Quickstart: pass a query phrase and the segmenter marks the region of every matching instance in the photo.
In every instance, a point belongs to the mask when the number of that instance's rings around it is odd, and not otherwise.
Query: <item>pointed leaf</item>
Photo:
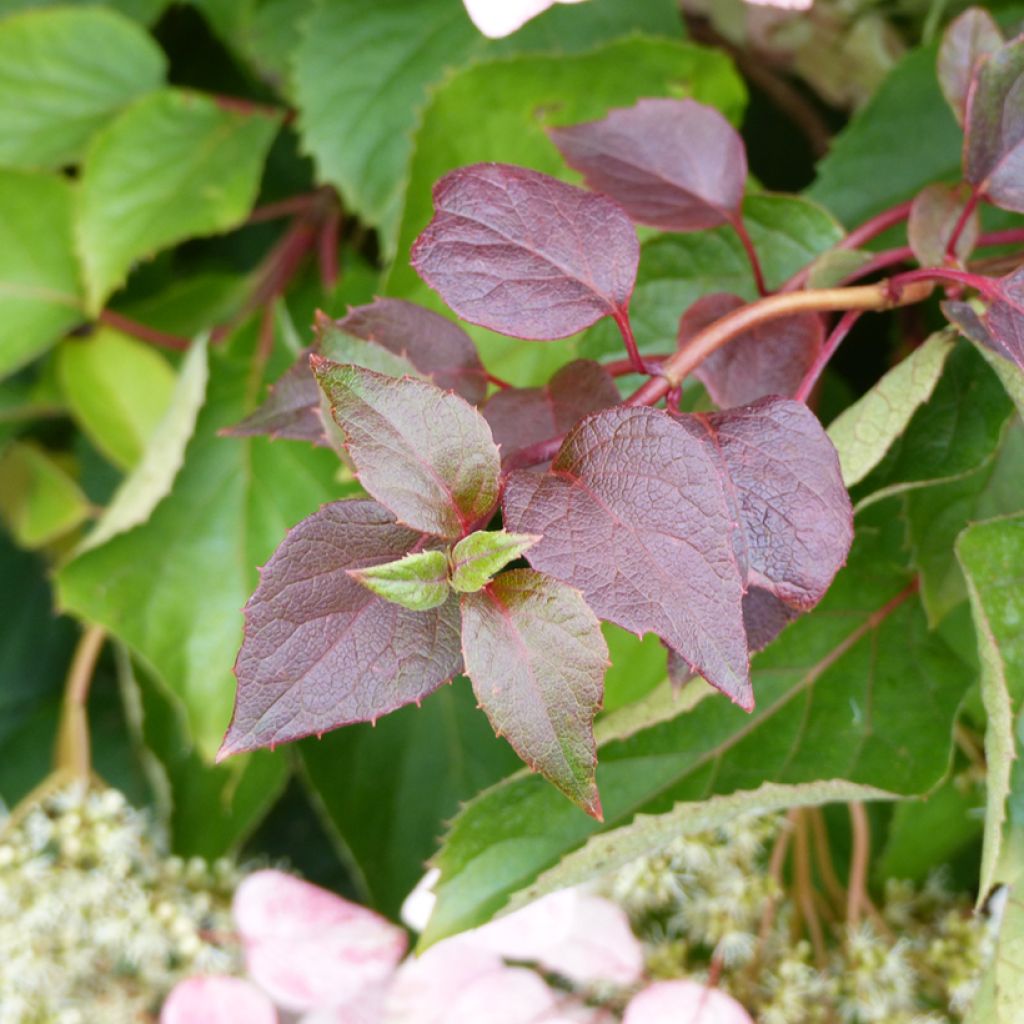
[[[915,257],[922,266],[943,266],[946,262],[946,252],[953,233],[960,225],[961,219],[971,196],[971,187],[964,182],[956,185],[934,184],[927,187],[915,197],[911,207],[908,223],[908,239]],[[958,237],[955,254],[962,264],[974,249],[980,230],[980,219],[976,208],[970,214]]]
[[[988,11],[979,7],[970,7],[950,23],[944,34],[938,51],[937,70],[940,86],[959,123],[963,125],[967,107],[969,89],[976,69],[980,60],[998,50],[1003,44],[1003,37],[999,27]]]
[[[388,511],[372,501],[345,501],[328,504],[291,530],[262,572],[260,585],[246,606],[246,632],[236,665],[238,688],[234,716],[218,757],[326,731],[354,721],[371,721],[396,708],[422,699],[460,671],[458,608],[454,600],[430,612],[413,612],[377,597],[351,577],[348,571],[397,560],[423,539],[421,534],[397,524]]]
[[[822,317],[812,314],[801,314],[771,321],[734,338],[703,361],[695,372],[715,402],[722,408],[744,405],[768,395],[790,396],[794,394],[820,351],[824,333]],[[701,298],[689,308],[680,320],[677,344],[683,350],[697,333],[718,319],[745,304],[739,297],[727,294],[712,294]]]
[[[672,231],[693,231],[711,228],[738,217],[747,175],[746,151],[740,135],[716,109],[689,99],[642,99],[631,108],[614,109],[601,121],[550,129],[550,135],[569,165],[580,171],[591,188],[614,198],[636,222]]]
[[[412,264],[420,275],[461,318],[504,334],[536,340],[550,340],[570,336],[606,316],[625,316],[635,280],[640,249],[632,222],[615,202],[534,171],[503,164],[477,164],[448,173],[434,188],[435,217],[412,246]]]
[[[598,621],[577,590],[532,570],[513,570],[497,577],[483,591],[461,597],[464,658],[475,693],[496,732],[505,736],[530,768],[542,774],[591,816],[601,819],[601,807],[595,779],[596,751],[592,721],[601,703],[608,654]]]
[[[349,570],[349,575],[373,593],[389,601],[413,611],[425,611],[444,605],[451,592],[448,581],[448,561],[444,552],[434,550],[407,554],[398,560],[366,568]]]
[[[464,538],[455,545],[451,553],[452,574],[451,585],[457,592],[472,593],[480,590],[504,567],[524,554],[539,538],[535,536],[513,534],[503,531],[477,531]]]
[[[1024,39],[1007,44],[989,56],[978,67],[974,84],[969,94],[966,118],[964,148],[965,177],[977,191],[999,207],[1024,213]]]
[[[6,18],[0,28],[0,164],[12,167],[59,169],[77,161],[93,133],[130,101],[162,85],[167,61],[158,45],[146,31],[115,11],[99,7],[80,9],[37,10]]]
[[[705,678],[743,706],[751,707],[746,640],[741,611],[743,581],[733,545],[734,517],[717,454],[702,436],[661,411],[621,406],[587,417],[570,433],[548,473],[518,472],[510,475],[504,497],[505,523],[513,530],[543,537],[528,553],[532,566],[580,589],[597,615],[637,634],[653,632],[675,649]]]
[[[353,308],[336,325],[340,331],[376,344],[411,362],[420,373],[442,388],[452,390],[474,405],[483,401],[487,391],[487,377],[475,346],[467,333],[450,319],[416,304],[397,299],[377,298],[373,303]],[[339,362],[351,361],[331,352],[328,347],[322,347],[321,353]],[[321,332],[322,346],[326,346],[326,340]]]
[[[602,366],[589,360],[577,360],[559,369],[544,388],[508,388],[497,391],[482,408],[482,412],[504,457],[521,448],[565,434],[585,415],[619,404],[621,398],[613,378]]]
[[[346,444],[363,486],[404,523],[418,530],[450,538],[462,536],[470,526],[493,508],[498,496],[499,454],[481,414],[457,395],[420,380],[390,378],[353,365],[336,364],[314,355],[311,361],[319,384],[331,406],[333,417],[345,434]]]

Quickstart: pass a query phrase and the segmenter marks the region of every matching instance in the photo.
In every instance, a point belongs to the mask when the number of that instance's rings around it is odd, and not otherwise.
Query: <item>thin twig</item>
[[[739,238],[752,269],[758,294],[763,297],[767,295],[768,291],[765,280],[761,263],[751,237],[741,216],[738,215],[730,219],[729,223]]]
[[[795,901],[805,924],[814,949],[816,961],[819,967],[824,967],[827,961],[827,954],[824,935],[815,904],[809,853],[808,830],[805,811],[800,810],[796,816],[794,843],[794,891]]]
[[[806,403],[820,376],[842,342],[849,333],[864,311],[858,310],[849,310],[842,316],[822,347],[811,366],[805,374],[799,386],[794,394],[794,400]]]
[[[870,853],[870,827],[864,803],[852,802],[848,805],[852,830],[852,847],[847,898],[847,925],[854,930],[858,925],[862,914],[870,903],[867,892],[867,875]]]
[[[87,698],[97,662],[106,638],[106,631],[100,626],[90,626],[83,633],[75,650],[65,685],[63,706],[57,738],[54,758],[56,771],[78,778],[89,779],[91,772],[91,762],[87,707]]]
[[[97,318],[98,322],[137,339],[162,348],[174,351],[185,351],[190,347],[191,341],[187,338],[170,334],[140,323],[110,309],[105,309],[99,313]]]

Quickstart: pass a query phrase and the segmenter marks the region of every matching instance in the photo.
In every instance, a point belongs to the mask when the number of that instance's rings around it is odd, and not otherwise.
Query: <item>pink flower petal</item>
[[[470,18],[479,30],[485,35],[492,38],[500,38],[514,33],[528,21],[545,11],[556,3],[577,3],[583,0],[463,0]]]
[[[635,996],[627,1006],[622,1024],[755,1024],[746,1010],[731,996],[693,981],[681,980],[654,983]]]
[[[301,1017],[297,1024],[380,1024],[383,1015],[384,1005],[388,990],[387,986],[379,986],[362,992],[355,1000],[339,1007],[330,1007],[318,1009]]]
[[[406,934],[377,914],[325,890],[278,871],[266,870],[249,875],[237,889],[232,910],[244,943],[249,974],[284,1008],[297,1011],[344,1005],[390,977],[406,949]]]
[[[642,946],[633,934],[626,915],[616,904],[578,889],[570,889],[548,895],[520,910],[491,922],[467,934],[465,940],[491,950],[508,959],[533,961],[582,985],[600,982],[628,985],[636,982],[642,974],[644,960]]]
[[[535,1024],[557,1006],[555,994],[535,972],[524,968],[503,967],[479,977],[464,989],[453,1001],[444,1020],[445,1024]]]
[[[246,980],[228,976],[206,976],[190,978],[178,983],[165,1000],[160,1015],[160,1024],[277,1024],[278,1018],[274,1006],[264,993]]]

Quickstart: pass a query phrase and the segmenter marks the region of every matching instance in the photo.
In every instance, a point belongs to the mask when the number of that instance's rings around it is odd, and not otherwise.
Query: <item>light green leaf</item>
[[[749,716],[717,696],[705,698],[671,718],[600,745],[598,779],[606,820],[603,828],[570,807],[540,781],[519,775],[478,796],[455,819],[436,862],[442,873],[437,909],[424,937],[427,943],[487,920],[515,894],[599,832],[630,825],[637,814],[660,814],[682,802],[693,803],[773,783],[789,787],[831,779],[900,794],[923,793],[935,786],[947,771],[953,721],[972,674],[938,636],[929,632],[904,564],[898,506],[890,501],[860,517],[851,558],[818,608],[792,624],[753,664],[757,709]]]
[[[132,20],[141,24],[151,24],[167,5],[168,0],[110,0],[104,6],[119,12]],[[0,0],[0,17],[18,12],[56,7],[80,7],[95,6],[92,0]]]
[[[64,7],[27,12],[0,22],[0,163],[12,167],[59,169],[78,161],[92,135],[130,101],[163,85],[167,59],[148,33],[128,19],[111,10],[99,7],[77,9]]]
[[[451,551],[452,570],[451,585],[454,590],[463,593],[470,593],[478,591],[491,580],[493,576],[512,561],[522,556],[540,538],[530,535],[514,534],[502,531],[477,531],[459,541]]]
[[[85,520],[90,512],[89,502],[71,475],[46,451],[33,442],[13,442],[0,455],[0,515],[19,544],[29,548],[41,547],[65,535]]]
[[[320,354],[338,363],[353,364],[389,376],[398,377],[407,376],[419,378],[423,376],[406,356],[396,353],[373,341],[365,340],[340,329],[334,320],[321,314],[314,320],[314,333]]]
[[[173,482],[184,462],[186,447],[194,432],[197,418],[205,396],[208,377],[207,346],[205,337],[194,344],[183,361],[164,415],[153,431],[141,460],[130,475],[121,483],[93,529],[79,545],[77,555],[105,543],[113,537],[145,522],[156,506],[170,492]]]
[[[1010,793],[1014,762],[1018,755],[1015,739],[1024,705],[1024,514],[969,526],[957,539],[956,552],[966,578],[978,640],[978,651],[982,667],[981,690],[988,718],[985,740],[988,796],[979,893],[982,899],[997,881],[1013,881],[999,874],[999,862],[1007,816],[1007,799]]]
[[[297,445],[272,444],[261,438],[245,440],[218,437],[218,430],[240,420],[252,407],[260,382],[252,376],[252,359],[258,331],[251,325],[211,358],[209,391],[182,466],[170,491],[145,522],[77,556],[57,573],[59,605],[103,626],[126,643],[185,706],[191,737],[202,757],[212,760],[229,720],[235,687],[231,668],[242,639],[242,606],[257,584],[256,567],[267,559],[289,528],[336,494],[337,459],[329,452]]]
[[[451,589],[448,582],[448,562],[445,552],[434,550],[409,554],[396,561],[356,570],[349,570],[349,574],[359,581],[363,586],[384,599],[414,611],[424,611],[441,606],[448,599]]]
[[[864,267],[874,256],[872,252],[856,249],[834,249],[824,253],[813,261],[807,280],[807,287],[811,289],[829,288],[840,285],[852,274]]]
[[[72,185],[62,176],[0,170],[0,377],[11,373],[47,349],[68,329],[83,320],[81,292],[72,234]]]
[[[428,98],[429,88],[444,79],[445,73],[480,58],[525,51],[576,52],[633,31],[679,35],[678,14],[670,0],[647,0],[642,4],[622,4],[615,0],[594,0],[572,11],[549,11],[507,41],[487,41],[472,24],[459,0],[381,0],[370,5],[359,0],[326,0],[317,4],[305,23],[294,61],[294,91],[300,112],[299,129],[305,147],[315,160],[319,178],[338,187],[347,208],[382,229],[386,250],[392,255],[416,121]],[[473,109],[487,112],[487,119],[474,118],[476,132],[490,134],[495,130],[485,124],[502,109],[486,102]],[[688,76],[685,67],[678,68],[680,80]],[[565,103],[573,94],[567,91],[560,98]]]
[[[89,310],[98,312],[111,292],[123,284],[133,263],[184,239],[226,231],[243,221],[256,196],[265,155],[281,119],[270,113],[242,113],[222,108],[213,98],[178,90],[162,90],[139,99],[96,136],[84,159],[78,200],[77,241],[83,264]]]
[[[896,795],[874,787],[859,785],[841,780],[823,780],[794,785],[763,784],[754,790],[738,792],[701,801],[678,803],[668,811],[656,815],[640,814],[628,825],[592,836],[582,846],[568,854],[554,867],[541,874],[536,881],[513,894],[502,913],[510,913],[553,891],[596,880],[643,856],[652,856],[678,838],[718,827],[741,816],[766,814],[795,807],[811,807],[836,802],[896,799]]]
[[[568,169],[547,137],[545,127],[602,118],[611,107],[628,106],[645,96],[689,96],[717,107],[732,120],[738,120],[745,100],[744,86],[723,54],[682,43],[634,38],[579,55],[520,57],[472,66],[446,80],[432,95],[416,138],[398,241],[398,255],[386,283],[386,292],[446,312],[441,299],[421,281],[406,261],[409,247],[432,217],[431,187],[443,175],[454,168],[480,161],[496,161],[522,165],[573,182],[580,177]],[[481,348],[485,364],[496,373],[522,386],[542,382],[574,353],[572,341],[529,345],[475,327],[470,332]],[[639,300],[631,307],[641,313]]]
[[[149,346],[108,328],[101,328],[87,338],[65,340],[57,355],[58,374],[65,399],[75,421],[98,449],[121,469],[132,469],[139,460],[154,429],[168,406],[174,386],[175,374],[167,360]]]
[[[828,433],[839,455],[844,484],[849,487],[863,479],[882,459],[891,445],[904,430],[916,409],[931,396],[940,378],[946,359],[954,347],[955,337],[952,331],[944,330],[936,333],[891,370],[886,373],[874,387],[837,417],[829,426]]]

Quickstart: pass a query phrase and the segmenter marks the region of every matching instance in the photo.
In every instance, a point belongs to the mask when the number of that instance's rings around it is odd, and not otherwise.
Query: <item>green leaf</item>
[[[725,701],[706,697],[669,720],[638,729],[634,721],[627,735],[600,745],[598,776],[607,830],[628,825],[637,814],[661,814],[682,801],[694,802],[756,788],[767,782],[791,787],[830,778],[899,794],[922,793],[934,786],[947,771],[953,721],[970,674],[941,639],[929,633],[903,560],[902,527],[892,501],[861,517],[851,558],[818,609],[792,623],[779,639],[754,660],[758,708],[749,716]],[[518,892],[601,829],[533,778],[517,776],[479,796],[455,819],[436,862],[442,873],[437,909],[424,937],[427,943],[485,921]]]
[[[477,531],[459,541],[451,551],[452,572],[451,585],[454,590],[463,593],[470,593],[478,591],[509,563],[522,556],[539,539],[531,535],[512,534],[500,529],[500,531]]]
[[[385,0],[371,5],[354,0],[334,0],[318,3],[304,24],[301,41],[294,59],[294,89],[300,114],[299,127],[305,147],[315,160],[319,178],[338,187],[347,208],[383,230],[386,249],[392,253],[416,121],[428,98],[429,88],[444,79],[445,73],[480,58],[504,53],[543,50],[556,52],[585,50],[616,36],[636,31],[679,34],[678,14],[669,0],[649,0],[639,5],[623,5],[613,0],[594,0],[573,12],[549,11],[507,41],[489,42],[480,35],[457,0]],[[489,120],[502,108],[483,103],[474,110],[487,110]],[[567,91],[561,98],[564,103],[573,94]]]
[[[191,739],[183,706],[160,683],[143,670],[136,670],[127,651],[121,646],[117,651],[118,678],[131,729],[142,750],[143,766],[152,781],[157,811],[168,830],[172,852],[182,857],[201,856],[211,860],[233,852],[246,840],[284,789],[289,773],[285,754],[260,751],[233,759],[230,764],[213,766],[204,761]]]
[[[168,0],[110,0],[105,6],[121,13],[132,20],[141,24],[151,24],[167,4]],[[79,7],[92,5],[90,0],[73,0],[69,3],[65,0],[0,0],[0,16],[6,16],[17,12],[64,6]]]
[[[631,317],[639,348],[646,354],[663,354],[675,350],[680,317],[700,296],[724,291],[753,301],[758,295],[747,255],[733,229],[725,227],[699,233],[657,237],[643,245],[638,279],[631,305]],[[744,217],[769,286],[775,288],[840,240],[844,232],[828,212],[816,204],[794,196],[765,194],[748,196],[744,204]],[[598,323],[584,335],[580,353],[592,358],[621,350],[621,338],[612,324]]]
[[[853,494],[856,509],[862,508],[893,494],[958,478],[990,462],[998,448],[1014,408],[996,375],[971,345],[962,341],[947,357],[941,378],[927,401],[915,410],[904,432],[892,443],[884,457],[855,488]]]
[[[76,230],[90,312],[99,312],[110,293],[123,284],[132,265],[163,248],[192,237],[220,233],[241,224],[255,200],[265,155],[281,120],[275,113],[241,113],[220,107],[213,98],[178,90],[162,90],[139,99],[96,136],[83,162]]]
[[[1011,423],[994,458],[973,473],[945,484],[910,491],[906,496],[908,535],[913,560],[920,570],[921,596],[931,624],[935,625],[968,596],[963,576],[953,549],[957,536],[970,523],[1024,510],[1024,427],[1016,420]]]
[[[389,376],[399,377],[403,376],[418,377],[423,376],[408,357],[394,352],[377,342],[363,339],[340,328],[338,322],[320,313],[314,321],[314,333],[319,353],[334,362],[352,364]]]
[[[462,802],[517,768],[520,763],[509,745],[495,738],[485,718],[479,711],[467,680],[460,679],[424,700],[421,707],[406,707],[382,718],[374,725],[352,725],[298,745],[304,774],[324,818],[364,886],[369,902],[394,919],[403,901],[422,876],[424,862],[435,852],[438,835]]]
[[[207,346],[204,338],[194,344],[184,359],[165,414],[152,433],[142,458],[129,476],[122,481],[94,527],[78,547],[76,554],[101,545],[113,537],[145,522],[156,506],[170,491],[174,480],[184,461],[186,447],[194,432],[197,418],[205,396],[208,377]]]
[[[614,106],[626,106],[645,96],[689,96],[718,108],[732,121],[738,120],[745,98],[744,86],[723,54],[682,43],[638,38],[614,43],[584,55],[519,57],[472,66],[446,80],[433,93],[416,137],[397,248],[402,257],[432,217],[431,187],[449,170],[477,162],[495,161],[521,165],[573,182],[580,178],[564,164],[545,133],[546,126],[598,119]],[[485,363],[495,372],[521,385],[541,383],[573,352],[571,344],[531,346],[474,327],[470,332],[481,345]],[[398,258],[391,268],[385,291],[442,311],[440,299],[419,278],[404,258]]]
[[[1016,1024],[1020,1021],[1021,1008],[1024,1004],[1024,902],[1021,898],[1021,884],[1019,879],[1008,894],[999,931],[995,956],[995,1002],[996,1024]]]
[[[61,176],[0,170],[0,377],[11,373],[47,349],[68,329],[83,320],[81,292],[72,233],[72,188],[70,182]]]
[[[827,207],[848,226],[855,226],[882,210],[908,198],[935,180],[959,178],[960,170],[961,133],[939,87],[935,69],[937,43],[911,52],[893,69],[868,103],[854,116],[847,127],[833,140],[828,154],[818,165],[817,179],[806,194]],[[913,156],[908,158],[907,140],[913,140]]]
[[[249,326],[211,358],[209,392],[181,468],[168,495],[157,505],[147,521],[77,556],[58,572],[59,605],[102,625],[125,642],[185,706],[191,737],[202,757],[212,759],[230,716],[235,687],[231,669],[242,637],[242,607],[258,581],[255,567],[266,560],[290,526],[336,494],[337,459],[329,452],[293,445],[274,445],[264,439],[238,440],[218,437],[218,429],[240,420],[252,407],[260,381],[252,379],[252,359],[256,344],[256,326]]]
[[[63,536],[82,523],[89,514],[90,507],[87,499],[71,475],[48,453],[33,442],[13,442],[0,455],[0,515],[20,545],[30,548],[41,547]]]
[[[520,569],[503,573],[482,591],[461,597],[463,649],[467,674],[472,679],[474,692],[497,734],[505,736],[524,762],[535,772],[539,772],[587,814],[600,820],[603,813],[595,779],[596,751],[592,722],[601,701],[608,658],[598,620],[578,590],[531,569]]]
[[[754,790],[742,791],[697,802],[680,802],[665,813],[653,815],[640,814],[628,825],[592,836],[582,846],[563,857],[557,865],[546,871],[532,884],[516,892],[503,911],[512,912],[551,892],[595,880],[644,856],[652,856],[678,838],[716,828],[743,815],[766,814],[796,807],[812,807],[835,802],[895,799],[895,795],[874,787],[859,785],[841,780],[823,780],[794,785],[763,784]]]
[[[111,329],[101,328],[87,338],[65,340],[57,355],[57,370],[66,402],[75,421],[96,447],[121,469],[132,469],[142,456],[148,441],[169,405],[175,381],[174,372],[166,359],[149,346]]]
[[[372,592],[388,601],[414,611],[424,611],[441,606],[448,599],[451,589],[448,582],[448,562],[446,554],[442,551],[433,550],[407,554],[399,560],[360,569],[348,570],[348,574]]]
[[[1007,359],[985,346],[979,345],[978,350],[996,373],[1017,408],[1018,414],[1024,417],[1024,371]]]
[[[844,483],[850,487],[862,480],[883,458],[892,444],[903,432],[917,408],[931,396],[938,382],[947,358],[954,347],[955,341],[952,331],[946,330],[936,333],[886,374],[874,387],[837,417],[829,426],[828,433],[839,454]]]
[[[1016,737],[1022,724],[1021,714],[1024,698],[1024,514],[970,526],[957,538],[956,551],[965,575],[978,639],[978,651],[982,667],[981,690],[988,718],[985,741],[988,795],[979,893],[983,899],[995,882],[1012,880],[998,871],[1014,762],[1017,757]]]
[[[362,485],[404,524],[420,531],[452,539],[463,534],[468,526],[490,511],[498,499],[500,459],[489,428],[479,412],[458,396],[425,381],[408,378],[394,379],[353,365],[337,364],[313,355],[311,362],[334,418],[345,434],[346,445]]]
[[[0,163],[12,167],[57,169],[78,161],[92,135],[129,102],[163,85],[167,59],[146,31],[116,12],[98,7],[76,9],[67,7],[25,13],[0,22]]]

